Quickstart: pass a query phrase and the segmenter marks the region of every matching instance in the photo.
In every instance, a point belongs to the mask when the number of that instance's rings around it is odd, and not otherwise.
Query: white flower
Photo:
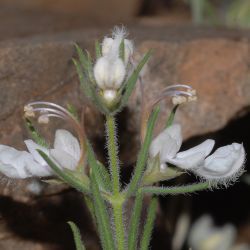
[[[106,56],[105,56],[98,59],[94,67],[94,75],[98,86],[103,90],[110,89],[116,90],[119,89],[124,79],[126,73],[125,66],[121,59],[119,58],[110,58]]]
[[[76,138],[69,132],[65,130],[57,130],[55,135],[54,148],[52,149],[48,149],[37,144],[31,140],[26,140],[25,143],[27,147],[29,152],[16,150],[17,149],[4,145],[0,145],[0,172],[7,176],[11,178],[18,178],[22,179],[30,177],[41,177],[50,176],[54,174],[44,159],[40,155],[37,151],[37,148],[41,150],[49,156],[62,168],[66,168],[72,170],[74,170],[80,158],[80,147],[78,142]]]
[[[177,153],[180,149],[182,142],[181,128],[179,124],[174,124],[159,134],[152,142],[150,148],[150,157],[154,157],[159,154],[161,164],[170,163],[180,168],[190,170],[197,175],[209,180],[222,182],[235,179],[241,174],[245,158],[245,151],[242,144],[235,143],[219,148],[211,155],[207,157],[211,152],[214,146],[215,141],[209,139],[198,145],[188,150]]]
[[[211,216],[205,215],[204,215],[195,222],[192,227],[188,238],[189,246],[194,250],[231,250],[234,244],[236,237],[236,230],[234,226],[230,224],[225,225],[222,227],[215,227],[212,220]]]

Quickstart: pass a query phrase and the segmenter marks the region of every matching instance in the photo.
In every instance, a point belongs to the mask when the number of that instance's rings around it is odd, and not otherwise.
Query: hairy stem
[[[123,202],[119,203],[118,201],[118,203],[114,203],[113,205],[114,221],[115,225],[116,237],[117,249],[120,250],[124,250],[125,246],[125,233],[124,229],[123,214]]]
[[[116,132],[115,119],[113,116],[109,116],[109,115],[105,118],[107,119],[106,126],[106,130],[108,142],[108,153],[110,164],[110,168],[112,177],[113,193],[115,194],[119,194],[120,185],[119,180],[119,162],[117,157],[118,153],[116,138]]]
[[[148,193],[158,195],[174,195],[185,194],[199,191],[211,188],[211,184],[208,182],[201,182],[199,183],[195,183],[181,186],[165,187],[156,187],[154,186],[144,187],[140,190],[144,193]]]

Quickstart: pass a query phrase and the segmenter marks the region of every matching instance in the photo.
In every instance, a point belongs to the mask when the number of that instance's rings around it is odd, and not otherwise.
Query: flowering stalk
[[[27,151],[20,151],[5,145],[0,145],[0,171],[9,178],[17,179],[34,178],[42,178],[45,182],[47,178],[59,179],[84,194],[86,203],[90,211],[100,237],[100,244],[104,250],[126,250],[149,249],[158,204],[157,195],[174,195],[185,194],[228,185],[235,181],[244,171],[245,151],[242,144],[236,143],[219,148],[211,154],[215,141],[210,139],[188,150],[179,152],[182,142],[181,124],[174,123],[175,114],[181,105],[197,99],[196,92],[191,86],[182,84],[171,85],[162,90],[147,106],[143,89],[141,71],[151,55],[152,51],[148,51],[137,65],[133,59],[134,47],[133,42],[127,38],[125,30],[116,28],[111,37],[105,37],[101,43],[95,42],[96,58],[94,63],[88,52],[84,52],[79,46],[75,45],[80,61],[73,60],[79,77],[83,92],[106,118],[106,132],[109,166],[107,167],[98,161],[90,142],[85,133],[84,127],[76,117],[74,109],[70,108],[74,114],[68,110],[56,104],[48,102],[33,102],[26,105],[24,109],[27,126],[34,140],[26,140]],[[123,189],[121,182],[116,125],[116,114],[126,106],[138,80],[142,86],[141,129],[141,146],[131,179]],[[33,118],[37,118],[39,124],[48,124],[51,118],[59,118],[71,125],[76,133],[77,139],[68,131],[60,129],[56,131],[54,145],[50,146],[37,131],[32,123]],[[172,109],[163,129],[155,138],[154,130],[160,111],[158,103],[166,98],[171,101]],[[189,171],[198,177],[201,181],[185,185],[164,187],[159,186],[159,182],[177,178]],[[74,238],[77,250],[85,249],[79,230],[73,222],[69,222]],[[143,220],[142,215],[143,201],[144,195],[151,196],[151,200],[141,236],[139,230]],[[126,218],[126,204],[129,199],[134,199],[133,211],[130,218]]]

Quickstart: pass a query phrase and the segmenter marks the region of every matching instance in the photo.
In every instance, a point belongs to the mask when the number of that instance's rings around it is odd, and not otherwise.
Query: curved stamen
[[[33,112],[40,112],[41,114],[45,113],[43,114],[58,114],[56,115],[61,116],[59,117],[63,119],[65,118],[66,120],[67,116],[63,112],[55,110],[56,109],[46,108],[35,108],[34,107]]]
[[[66,109],[57,104],[49,102],[38,101],[36,102],[32,102],[27,105],[29,106],[33,107],[31,106],[42,105],[49,106],[55,108],[56,108],[61,111],[70,116],[72,116],[72,114]]]
[[[165,88],[161,92],[154,100],[153,99],[147,108],[146,109],[145,105],[142,106],[141,123],[141,141],[143,141],[145,134],[146,129],[147,121],[153,109],[159,102],[168,97],[173,98],[172,100],[174,105],[182,103],[188,101],[195,100],[196,98],[196,92],[191,86],[182,84],[175,84],[177,85],[172,85]]]
[[[180,88],[193,89],[191,86],[183,84],[173,84],[175,85],[171,85],[165,88],[165,90],[169,89]]]
[[[171,90],[167,90],[163,91],[163,93],[159,95],[159,96],[156,100],[152,105],[153,107],[157,104],[162,100],[167,97],[185,96],[190,97],[195,96],[192,93],[184,91],[179,91],[175,90],[177,91]]]

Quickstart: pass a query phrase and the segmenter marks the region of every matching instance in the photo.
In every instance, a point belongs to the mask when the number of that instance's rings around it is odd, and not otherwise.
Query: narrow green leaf
[[[37,149],[38,152],[41,156],[47,163],[56,174],[59,178],[65,182],[79,191],[83,193],[89,193],[89,189],[88,187],[84,185],[84,183],[81,179],[76,177],[76,176],[72,174],[71,175],[69,170],[67,171],[61,169],[41,150]]]
[[[99,185],[107,191],[111,192],[112,191],[112,187],[110,175],[107,168],[101,163],[98,161],[97,160],[98,167],[100,174],[101,178],[102,176],[101,180],[98,180]]]
[[[129,196],[135,193],[141,183],[141,181],[143,177],[143,173],[145,169],[146,162],[148,158],[148,154],[153,135],[153,130],[155,126],[156,121],[159,114],[160,108],[156,107],[151,114],[147,125],[147,130],[144,142],[139,153],[137,161],[132,179],[128,187],[127,196]]]
[[[30,134],[32,138],[37,144],[46,148],[50,147],[49,146],[48,144],[42,136],[41,136],[33,125],[31,120],[27,118],[25,118],[25,123],[26,127]]]
[[[87,140],[86,147],[87,153],[89,165],[90,165],[91,170],[94,174],[96,179],[99,184],[99,186],[103,188],[106,191],[108,191],[108,189],[111,184],[110,179],[108,179],[109,183],[105,181],[108,173],[105,173],[105,176],[103,176],[104,171],[107,172],[103,169],[106,167],[102,166],[101,167],[101,163],[97,161],[97,160],[94,153],[93,149],[90,143]]]
[[[87,70],[88,75],[89,79],[92,84],[92,86],[96,86],[96,82],[94,76],[93,70],[92,59],[90,53],[87,51],[86,50],[87,60],[88,66],[86,70]]]
[[[98,59],[99,58],[102,56],[102,51],[101,46],[98,40],[96,40],[95,45],[96,58]]]
[[[89,66],[89,62],[87,57],[84,53],[82,49],[75,43],[74,45],[75,45],[76,50],[79,57],[80,62],[83,68],[87,70]]]
[[[128,250],[136,250],[138,249],[137,245],[138,241],[139,228],[140,224],[140,219],[142,207],[143,198],[143,194],[140,192],[138,192],[135,199],[132,215],[130,219],[130,223],[128,239]]]
[[[167,128],[171,126],[173,123],[177,109],[178,109],[179,105],[178,104],[174,106],[167,120],[165,128],[166,127]]]
[[[95,85],[95,81],[93,76],[93,72],[92,61],[90,54],[88,52],[84,52],[76,43],[75,46],[77,53],[79,57],[80,65],[81,63],[82,68],[86,74],[90,82],[94,85]]]
[[[114,240],[112,236],[112,231],[109,219],[108,211],[99,189],[96,177],[95,178],[94,170],[92,175],[91,173],[91,188],[95,206],[94,204],[95,213],[97,220],[98,229],[103,247],[106,250],[113,250],[115,249],[114,244]]]
[[[120,110],[127,104],[128,100],[134,89],[139,76],[139,74],[143,67],[149,59],[152,53],[152,49],[145,54],[143,58],[139,63],[136,68],[127,81],[124,85],[125,87],[125,91],[121,99],[121,101],[119,109]]]
[[[120,42],[119,51],[119,56],[122,60],[124,63],[125,59],[125,43],[123,38],[121,44]]]
[[[208,182],[199,182],[201,183],[196,183],[187,185],[170,187],[157,187],[153,186],[149,187],[144,187],[142,188],[142,192],[145,193],[159,195],[164,195],[162,196],[169,195],[173,195],[186,194],[195,192],[211,188],[211,184]]]
[[[73,235],[76,248],[76,250],[84,250],[86,249],[81,239],[81,235],[79,230],[75,223],[74,223],[70,221],[68,222],[67,222],[71,228]]]
[[[141,241],[141,246],[140,250],[147,250],[149,249],[150,241],[152,236],[153,226],[154,228],[154,223],[156,215],[157,205],[157,198],[155,197],[153,197],[151,201],[150,205],[148,209],[148,212],[146,222],[145,224],[143,233]]]
[[[83,71],[81,65],[74,59],[72,59],[73,62],[76,68],[81,85],[81,87],[83,90],[84,94],[92,100],[94,99],[94,94],[86,76]]]
[[[91,196],[85,195],[83,197],[86,205],[91,215],[94,225],[96,226],[96,222],[95,211],[93,200]]]

